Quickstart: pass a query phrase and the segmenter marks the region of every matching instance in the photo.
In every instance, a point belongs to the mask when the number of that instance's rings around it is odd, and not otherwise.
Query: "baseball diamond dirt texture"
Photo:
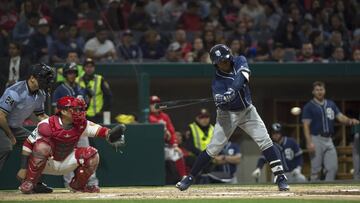
[[[257,199],[261,202],[266,202],[262,200],[278,199],[282,199],[282,202],[299,202],[296,200],[303,200],[306,202],[316,202],[319,200],[334,200],[334,202],[360,202],[360,184],[351,184],[335,184],[331,185],[317,184],[303,184],[291,185],[291,191],[287,192],[278,192],[276,185],[195,185],[185,192],[180,192],[174,186],[154,187],[120,187],[116,188],[106,187],[101,188],[101,193],[72,193],[65,189],[55,189],[52,194],[38,194],[24,195],[15,190],[6,190],[0,191],[0,202],[7,201],[15,202],[34,201],[46,202],[55,200],[61,202],[63,200],[67,202],[74,202],[68,200],[75,200],[83,202],[90,200],[106,200],[106,202],[113,200],[122,200],[129,202],[128,200],[142,200],[137,202],[178,202],[175,200],[183,200],[186,202],[208,202],[204,200],[218,200],[222,202],[226,199],[231,199],[231,202],[244,202],[245,199],[250,199],[249,201]]]

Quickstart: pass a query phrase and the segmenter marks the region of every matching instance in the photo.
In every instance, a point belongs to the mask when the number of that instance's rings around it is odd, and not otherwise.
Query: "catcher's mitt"
[[[121,124],[118,124],[108,132],[108,134],[106,138],[110,145],[114,146],[116,148],[121,147],[125,145],[125,138],[124,133],[126,129],[125,125]]]

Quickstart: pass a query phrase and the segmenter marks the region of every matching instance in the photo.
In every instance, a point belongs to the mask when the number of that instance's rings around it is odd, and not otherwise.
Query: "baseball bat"
[[[214,98],[204,98],[200,99],[190,99],[178,100],[168,101],[162,102],[155,104],[155,109],[163,110],[184,107],[196,104],[209,102],[214,100],[212,99]]]

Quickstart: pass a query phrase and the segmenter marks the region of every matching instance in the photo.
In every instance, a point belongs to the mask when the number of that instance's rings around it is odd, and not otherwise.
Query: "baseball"
[[[292,115],[296,116],[300,115],[301,112],[301,108],[299,107],[295,107],[291,108],[291,111],[290,111]]]

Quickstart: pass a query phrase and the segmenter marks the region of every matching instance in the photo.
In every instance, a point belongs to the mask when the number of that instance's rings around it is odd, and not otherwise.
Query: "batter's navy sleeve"
[[[234,80],[231,86],[231,88],[237,91],[238,91],[243,88],[244,83],[247,82],[248,82],[242,72],[244,71],[250,74],[250,70],[248,66],[246,58],[243,56],[239,56],[234,59],[234,67],[236,74],[234,78]]]
[[[16,92],[12,90],[7,89],[4,93],[0,99],[0,109],[6,113],[7,114],[11,112],[14,107],[15,107],[17,102],[18,102],[20,98],[17,92]]]

